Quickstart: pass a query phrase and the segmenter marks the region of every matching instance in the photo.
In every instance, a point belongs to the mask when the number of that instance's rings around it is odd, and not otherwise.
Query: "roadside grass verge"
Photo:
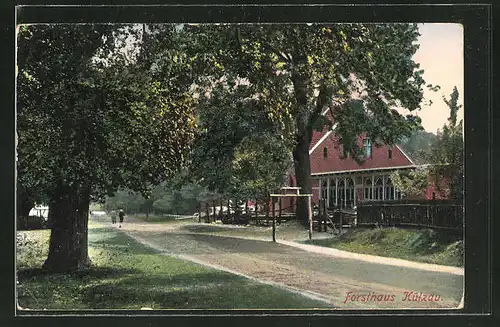
[[[162,224],[167,223],[172,223],[189,222],[193,222],[194,218],[189,219],[185,219],[179,220],[175,218],[179,217],[175,215],[150,215],[146,218],[146,214],[139,214],[135,215],[131,215],[131,217],[135,218],[143,222],[152,223],[158,223]],[[125,223],[127,218],[128,217],[125,217]]]
[[[271,240],[272,238],[272,226],[240,225],[208,224],[201,223],[203,224],[189,224],[181,227],[180,230],[185,232],[205,234],[211,234],[220,236],[249,237]],[[288,221],[276,225],[276,230],[277,238],[290,241],[305,240],[308,238],[308,230],[297,221]],[[322,235],[327,233],[320,233],[316,232],[316,235]]]
[[[462,237],[442,230],[422,229],[411,229],[390,227],[392,228],[358,228],[353,230],[349,230],[344,234],[333,238],[307,241],[305,243],[334,248],[351,252],[397,258],[427,263],[463,267],[464,261],[464,250]]]
[[[60,274],[48,273],[40,269],[47,254],[49,230],[18,232],[29,241],[19,243],[17,261],[19,283],[17,287],[19,307],[33,310],[54,309],[62,310],[81,309],[138,309],[145,307],[156,309],[185,309],[310,308],[329,307],[325,303],[313,300],[277,287],[262,284],[231,274],[207,268],[197,264],[169,257],[139,243],[119,230],[100,226],[90,221],[89,232],[89,253],[94,265],[91,269],[68,274]]]

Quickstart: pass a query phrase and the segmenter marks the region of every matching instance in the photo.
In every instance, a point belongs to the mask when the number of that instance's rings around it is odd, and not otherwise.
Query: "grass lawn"
[[[455,266],[463,266],[463,242],[461,237],[439,230],[424,229],[420,230],[416,229],[390,228],[358,228],[353,230],[349,230],[341,236],[327,239],[307,241],[305,243],[329,247],[352,252],[405,259],[414,261],[444,265]]]
[[[90,270],[69,274],[49,274],[39,269],[46,257],[48,249],[49,230],[43,230],[18,232],[20,236],[17,258],[19,282],[17,289],[19,306],[33,310],[40,309],[139,309],[146,306],[155,309],[171,308],[178,309],[209,308],[229,309],[236,308],[304,308],[327,307],[324,303],[301,296],[276,287],[257,283],[244,278],[204,267],[200,265],[168,257],[138,243],[118,230],[100,226],[89,221],[89,254],[95,266]]]

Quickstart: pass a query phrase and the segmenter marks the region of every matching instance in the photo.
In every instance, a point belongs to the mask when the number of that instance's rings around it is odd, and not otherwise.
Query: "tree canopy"
[[[49,216],[53,223],[47,268],[57,270],[86,265],[88,261],[86,250],[86,215],[90,199],[102,199],[122,186],[148,195],[150,187],[172,176],[182,164],[193,140],[196,127],[191,97],[185,92],[185,81],[158,77],[177,67],[175,60],[162,65],[155,74],[150,74],[150,68],[139,63],[127,50],[127,39],[134,35],[134,29],[127,26],[95,25],[32,25],[20,27],[18,37],[18,130],[19,140],[18,163],[18,182],[24,188],[35,189],[47,196],[51,208]],[[63,229],[78,232],[78,244],[70,244],[66,251],[57,250],[66,237],[73,237],[72,233],[62,234]],[[71,216],[77,217],[74,221],[82,221],[74,227],[67,226]]]
[[[463,120],[457,121],[457,113],[463,106],[458,104],[459,92],[455,86],[449,99],[443,97],[444,101],[450,109],[450,115],[447,122],[437,134],[437,140],[431,148],[424,156],[431,165],[429,171],[431,179],[436,186],[438,191],[459,202],[463,201],[464,193],[464,150],[463,127]]]
[[[337,124],[336,131],[348,153],[359,151],[356,139],[361,133],[365,133],[376,143],[396,144],[402,136],[409,136],[413,130],[420,128],[420,118],[411,114],[404,115],[395,109],[404,108],[410,112],[420,108],[423,98],[424,81],[422,77],[423,72],[412,58],[417,49],[418,28],[416,24],[284,24],[280,25],[250,24],[220,24],[216,25],[199,25],[186,27],[194,36],[193,48],[197,48],[204,55],[197,57],[198,67],[209,67],[203,70],[204,78],[199,77],[199,85],[203,86],[200,96],[211,97],[210,90],[220,84],[228,85],[229,89],[243,82],[247,83],[246,92],[240,92],[240,99],[251,98],[256,102],[255,108],[263,111],[279,129],[275,132],[291,142],[294,168],[298,184],[306,194],[311,192],[309,157],[308,151],[313,129],[326,124]],[[305,201],[298,201],[298,216],[307,217]],[[331,121],[321,115],[328,109],[331,114]],[[353,97],[357,97],[361,102],[352,102]],[[213,119],[214,124],[221,122]]]
[[[313,130],[335,124],[335,130],[347,152],[358,152],[356,138],[365,132],[375,143],[394,144],[420,127],[420,119],[410,112],[420,109],[425,85],[419,65],[412,58],[417,49],[418,28],[416,24],[230,24],[165,25],[34,25],[21,27],[18,36],[18,124],[19,144],[18,171],[20,190],[37,189],[36,196],[46,196],[54,221],[47,267],[56,270],[88,264],[86,246],[86,215],[90,200],[100,200],[120,189],[139,192],[149,201],[147,205],[168,207],[174,193],[156,198],[152,191],[156,185],[172,178],[186,165],[185,181],[208,189],[187,192],[180,187],[178,192],[197,193],[197,198],[261,197],[280,186],[292,166],[302,192],[311,193],[309,150]],[[296,204],[299,218],[307,217],[306,203],[301,197]],[[403,107],[409,114],[401,114]]]
[[[399,144],[402,148],[410,157],[417,164],[427,164],[427,159],[425,155],[433,145],[437,138],[436,134],[422,130],[416,130],[408,137],[403,137]]]

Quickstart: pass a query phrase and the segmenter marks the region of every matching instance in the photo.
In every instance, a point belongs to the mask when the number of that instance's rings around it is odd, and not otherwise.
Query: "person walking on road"
[[[122,208],[121,210],[120,208],[119,213],[119,220],[120,224],[119,226],[121,229],[121,225],[123,222],[125,214]]]
[[[111,220],[112,220],[112,224],[115,224],[116,222],[116,217],[117,215],[116,211],[114,211],[114,210],[110,212]]]

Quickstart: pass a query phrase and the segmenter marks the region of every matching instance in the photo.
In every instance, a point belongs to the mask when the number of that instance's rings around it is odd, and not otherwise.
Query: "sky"
[[[443,96],[449,99],[455,85],[459,93],[459,104],[463,104],[464,95],[463,34],[463,28],[461,24],[441,23],[427,23],[425,24],[419,24],[419,31],[421,35],[418,41],[420,47],[414,55],[414,61],[420,63],[420,68],[424,70],[423,77],[427,84],[439,85],[442,88],[436,92],[429,91],[426,87],[424,93],[425,100],[432,100],[433,104],[430,106],[423,105],[421,110],[417,114],[422,120],[422,124],[426,131],[434,133],[446,123],[449,116],[449,109],[443,101]],[[458,111],[458,119],[463,119],[464,109]]]

